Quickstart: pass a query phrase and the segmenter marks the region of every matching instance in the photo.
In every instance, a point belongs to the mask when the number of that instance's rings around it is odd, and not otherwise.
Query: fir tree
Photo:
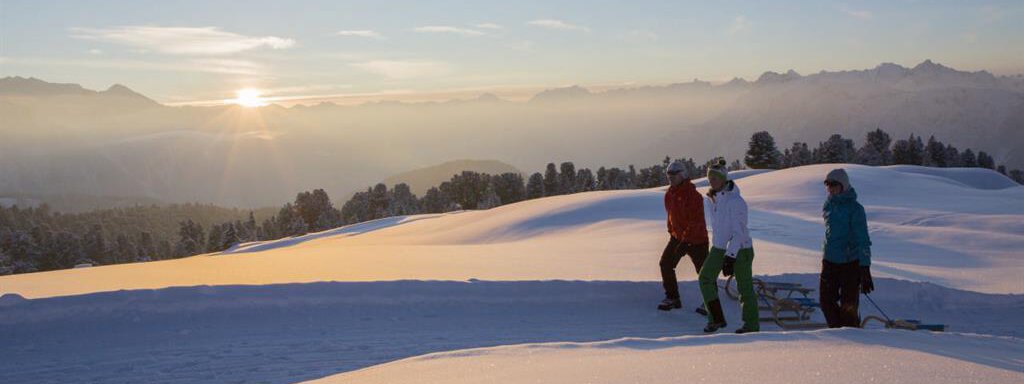
[[[560,164],[559,183],[559,194],[570,194],[576,192],[576,172],[574,164],[571,162],[564,162]]]
[[[526,199],[534,199],[539,198],[545,196],[544,185],[544,177],[538,172],[533,174],[532,174],[528,180],[526,187]]]
[[[995,162],[993,158],[989,154],[984,151],[979,151],[977,157],[978,166],[982,168],[995,169]]]
[[[967,147],[961,155],[961,166],[966,167],[978,167],[977,159],[973,151]]]
[[[817,163],[848,163],[853,161],[855,153],[853,141],[845,138],[838,134],[833,134],[828,140],[819,144],[817,155]]]
[[[559,187],[559,177],[558,172],[554,163],[549,163],[546,167],[543,182],[545,196],[552,196],[560,194]]]
[[[744,163],[752,169],[776,169],[780,168],[780,161],[781,155],[776,146],[774,138],[766,131],[761,131],[753,134],[748,144],[748,149],[744,158]]]
[[[864,145],[857,151],[855,160],[858,164],[873,165],[873,166],[890,165],[892,162],[892,152],[890,148],[892,140],[890,135],[879,128],[873,131],[867,133]]]

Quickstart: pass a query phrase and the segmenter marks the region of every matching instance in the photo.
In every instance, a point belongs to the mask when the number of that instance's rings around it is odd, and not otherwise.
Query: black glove
[[[874,287],[871,275],[869,266],[860,266],[860,280],[861,292],[865,294],[871,293],[874,289]]]
[[[725,257],[722,272],[725,277],[733,276],[734,270],[735,259],[731,257]]]

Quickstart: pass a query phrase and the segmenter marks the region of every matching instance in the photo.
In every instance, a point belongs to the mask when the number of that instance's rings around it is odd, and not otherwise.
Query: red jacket
[[[709,243],[704,214],[703,198],[690,181],[685,181],[677,186],[670,186],[665,195],[664,201],[667,214],[667,222],[668,230],[672,237],[683,242],[694,244],[705,244]]]

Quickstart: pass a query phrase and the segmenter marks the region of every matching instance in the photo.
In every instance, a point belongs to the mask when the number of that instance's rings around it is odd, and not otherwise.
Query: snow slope
[[[930,334],[896,331],[865,332],[857,330],[845,329],[808,332],[771,333],[746,336],[723,334],[706,337],[684,337],[657,339],[623,339],[592,343],[558,343],[517,345],[431,354],[313,381],[312,383],[442,383],[450,384],[490,382],[503,383],[673,383],[696,381],[727,383],[815,383],[820,382],[857,384],[877,382],[902,383],[1009,383],[1024,380],[1020,365],[1024,355],[1019,339],[960,334]]]
[[[439,280],[551,280],[658,280],[657,261],[666,239],[661,189],[644,190],[591,192],[526,201],[489,210],[390,218],[278,241],[244,245],[226,253],[157,262],[0,277],[0,293],[12,292],[33,298],[127,289],[152,289],[173,286],[288,283],[324,281]],[[919,167],[872,167],[845,165],[868,213],[876,276],[931,282],[950,287],[993,293],[1024,293],[1024,265],[1019,258],[1024,245],[1024,186],[991,189],[1006,177],[985,169],[947,169],[923,170]],[[820,181],[834,165],[815,165],[765,173],[750,172],[737,182],[750,206],[750,229],[755,242],[755,274],[814,273],[820,269],[820,246],[823,234],[820,212],[825,193]],[[695,278],[684,267],[681,278]]]
[[[851,381],[888,378],[909,382],[1022,382],[1024,299],[1024,264],[1019,260],[1024,244],[1024,187],[1006,184],[1002,175],[979,169],[934,169],[845,165],[867,209],[874,249],[877,292],[871,296],[894,318],[915,318],[948,325],[950,334],[850,330],[809,333],[782,333],[768,324],[760,335],[700,337],[704,319],[690,311],[699,302],[694,273],[685,259],[679,267],[685,311],[659,312],[652,308],[662,296],[656,264],[666,238],[661,189],[595,192],[533,200],[489,210],[390,218],[277,241],[243,244],[227,252],[175,260],[0,277],[0,373],[0,383],[95,382],[298,382],[348,372],[329,380],[368,382],[413,380],[470,381],[650,381],[642,373],[675,361],[672,371],[705,380],[764,378],[768,381],[818,381],[809,372],[835,371],[834,365],[813,358],[828,353],[851,362]],[[817,165],[771,172],[737,172],[738,183],[750,205],[750,226],[756,243],[755,274],[815,287],[820,263],[822,176],[835,165]],[[714,367],[738,360],[762,360],[747,373],[722,373]],[[739,315],[737,303],[727,300],[724,311],[732,329]],[[519,346],[418,356],[438,352],[529,343],[561,343]],[[773,372],[779,366],[798,366],[799,370]],[[355,370],[407,358],[414,358],[360,371]],[[509,369],[482,369],[492,363]],[[876,313],[865,303],[862,314]],[[972,381],[957,374],[972,371]]]

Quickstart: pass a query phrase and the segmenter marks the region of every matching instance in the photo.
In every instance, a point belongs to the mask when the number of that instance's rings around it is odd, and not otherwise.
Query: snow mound
[[[0,307],[7,307],[16,305],[28,301],[24,297],[18,294],[14,293],[9,293],[7,294],[0,295]]]
[[[449,384],[486,382],[513,383],[535,382],[542,383],[676,383],[680,382],[763,383],[804,383],[817,382],[850,383],[888,382],[899,383],[997,383],[1020,382],[1024,379],[1020,364],[1024,357],[1020,339],[963,334],[935,334],[900,331],[869,331],[845,329],[804,332],[701,336],[656,339],[623,339],[593,343],[561,343],[516,345],[431,354],[316,380],[310,383],[444,383]]]
[[[920,174],[949,179],[967,186],[980,189],[1003,189],[1021,186],[1007,177],[993,170],[982,168],[935,168],[918,166],[902,165],[897,166],[890,166],[886,168],[905,173],[911,173]]]

